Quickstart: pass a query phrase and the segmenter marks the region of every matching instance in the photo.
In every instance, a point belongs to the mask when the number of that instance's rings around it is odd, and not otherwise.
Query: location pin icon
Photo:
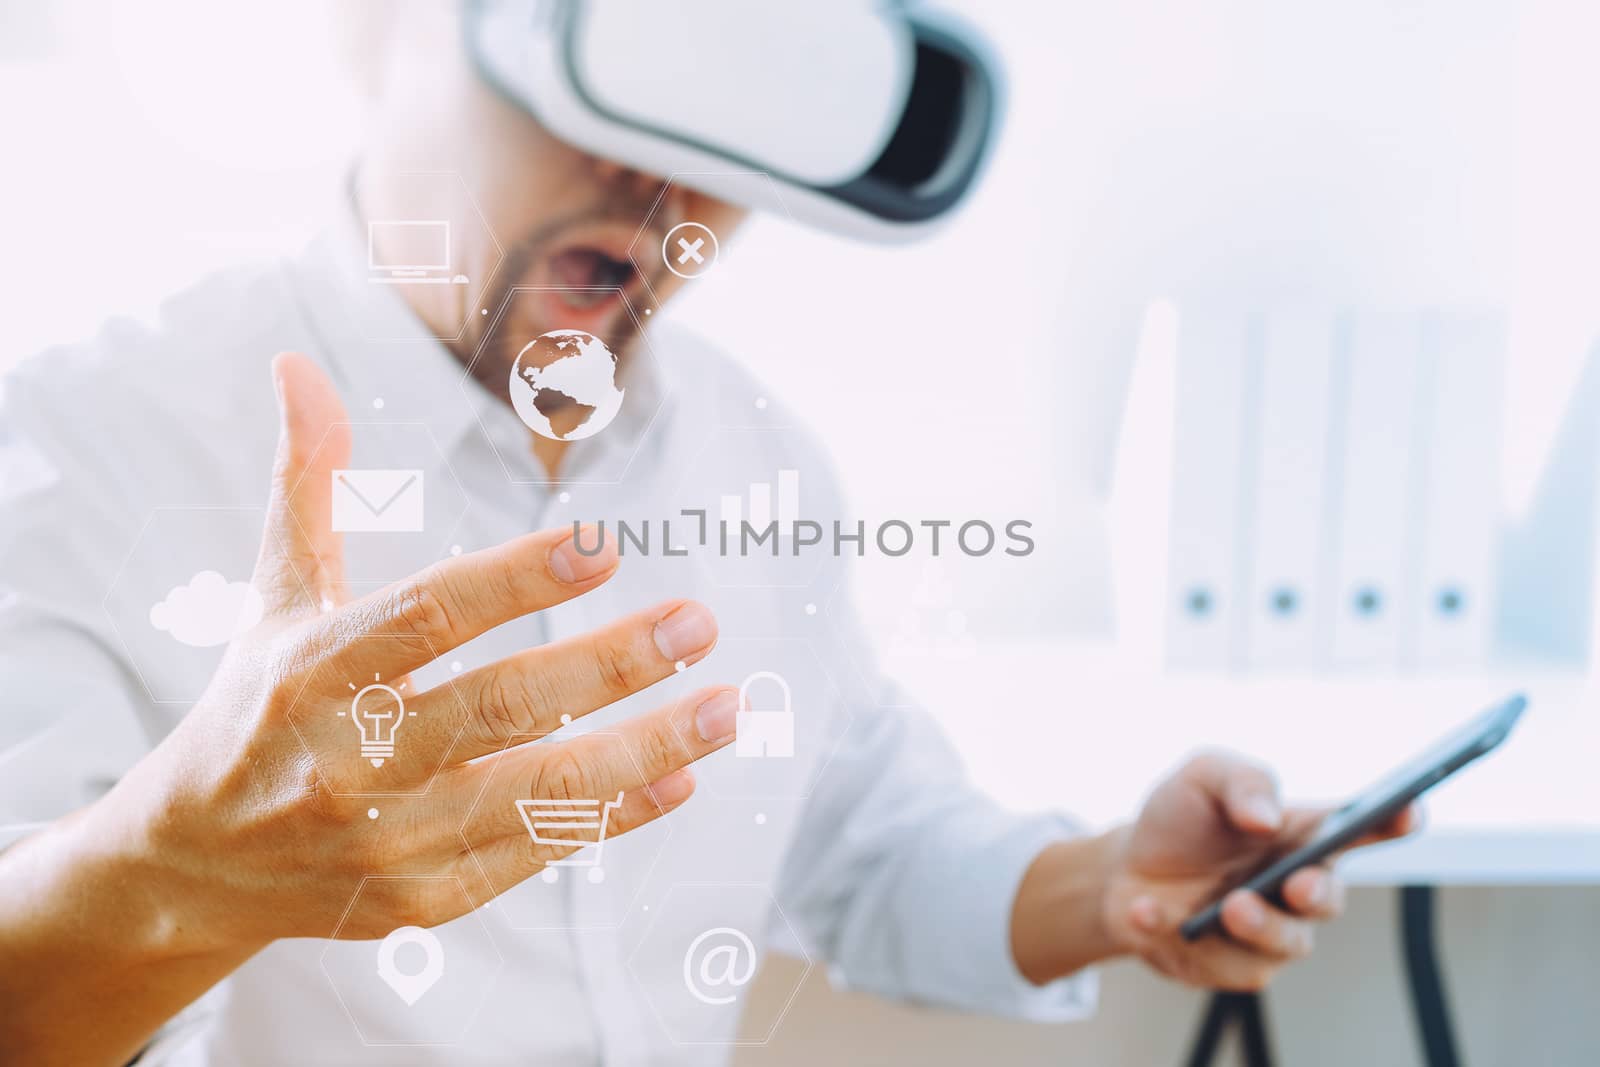
[[[433,987],[444,974],[444,949],[438,938],[429,930],[415,926],[405,926],[392,931],[380,945],[377,962],[377,974],[408,1006],[412,1006]],[[421,970],[413,974],[408,974],[400,970],[395,962],[398,949],[409,944],[417,945],[425,951],[426,959]]]

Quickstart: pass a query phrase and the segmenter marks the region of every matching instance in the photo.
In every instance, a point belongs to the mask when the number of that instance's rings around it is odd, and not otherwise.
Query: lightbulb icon
[[[374,674],[373,682],[359,689],[352,682],[348,687],[355,692],[351,702],[349,716],[356,725],[361,737],[361,757],[369,759],[373,767],[381,767],[386,759],[393,757],[396,735],[404,718],[415,717],[416,712],[407,712],[400,691],[407,687],[403,682],[396,688],[382,683],[381,676]]]

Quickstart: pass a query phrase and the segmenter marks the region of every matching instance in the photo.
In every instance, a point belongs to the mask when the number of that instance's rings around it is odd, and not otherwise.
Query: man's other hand
[[[1341,914],[1346,889],[1329,865],[1302,867],[1285,882],[1281,907],[1250,891],[1235,889],[1225,899],[1221,917],[1224,936],[1208,936],[1191,943],[1182,939],[1178,928],[1190,916],[1276,858],[1308,842],[1327,810],[1283,807],[1273,776],[1262,767],[1231,753],[1209,752],[1197,755],[1153,791],[1134,824],[1114,833],[1102,918],[1112,942],[1171,977],[1197,986],[1233,990],[1259,990],[1284,964],[1304,957],[1312,951],[1315,924]],[[1409,809],[1356,844],[1366,844],[1409,833],[1419,820],[1415,809]]]

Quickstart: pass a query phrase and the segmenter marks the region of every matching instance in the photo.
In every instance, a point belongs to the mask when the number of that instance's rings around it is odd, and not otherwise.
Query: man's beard
[[[516,288],[530,284],[530,272],[555,250],[565,231],[587,224],[644,218],[651,207],[616,203],[550,222],[524,236],[507,251],[479,301],[489,314],[475,317],[459,339],[446,345],[469,372],[471,377],[492,394],[509,404],[506,384],[519,352],[531,340],[550,330],[561,328],[561,324],[514,317],[506,302]],[[600,339],[617,355],[619,373],[628,365],[632,348],[639,338],[640,325],[625,308],[618,308],[606,325],[606,335]],[[654,234],[660,226],[651,226]]]

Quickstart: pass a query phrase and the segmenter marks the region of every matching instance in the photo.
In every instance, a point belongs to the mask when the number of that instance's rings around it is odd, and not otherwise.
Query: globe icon
[[[551,440],[574,441],[592,436],[608,426],[620,409],[626,391],[616,386],[617,357],[599,338],[582,331],[565,329],[547,332],[520,349],[510,373],[509,389],[513,408],[525,424],[536,433]],[[563,423],[575,413],[578,423],[563,432],[553,425],[549,414],[561,412]]]

